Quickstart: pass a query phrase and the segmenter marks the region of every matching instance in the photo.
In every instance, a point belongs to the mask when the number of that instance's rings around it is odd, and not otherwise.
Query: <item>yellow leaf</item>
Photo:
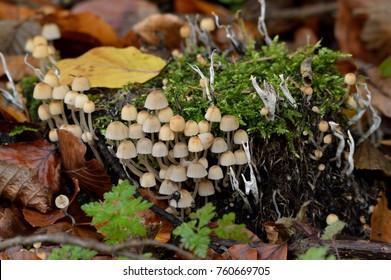
[[[74,76],[86,75],[89,79],[92,87],[120,88],[127,83],[132,82],[142,83],[158,75],[167,62],[158,57],[140,52],[137,48],[131,47],[124,48],[106,47],[98,47],[90,50],[77,58],[71,59],[65,59],[58,62],[56,66],[60,69],[62,83],[70,84]]]

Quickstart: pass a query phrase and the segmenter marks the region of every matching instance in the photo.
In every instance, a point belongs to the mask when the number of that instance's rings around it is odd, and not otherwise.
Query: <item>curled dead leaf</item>
[[[84,157],[86,153],[87,149],[82,140],[66,130],[58,130],[58,142],[64,169],[72,179],[77,179],[79,184],[80,188],[95,197],[102,198],[104,193],[110,190],[112,186],[110,179],[105,170],[98,160],[94,159],[86,161]]]
[[[381,192],[380,193],[378,198],[378,202],[373,211],[371,218],[371,228],[370,239],[376,241],[386,242],[391,243],[391,212],[388,206],[388,201],[385,193]]]

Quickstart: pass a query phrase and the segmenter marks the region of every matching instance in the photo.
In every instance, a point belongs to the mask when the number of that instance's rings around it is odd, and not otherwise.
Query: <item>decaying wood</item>
[[[366,240],[345,240],[325,241],[321,241],[308,238],[300,240],[293,244],[289,246],[290,253],[296,256],[305,252],[308,248],[313,246],[317,247],[324,246],[328,246],[330,254],[336,254],[337,250],[341,259],[354,259],[377,260],[386,260],[391,259],[391,244],[387,243],[377,242]]]

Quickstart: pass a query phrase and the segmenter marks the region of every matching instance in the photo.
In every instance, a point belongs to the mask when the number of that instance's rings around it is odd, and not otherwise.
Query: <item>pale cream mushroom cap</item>
[[[134,105],[130,104],[126,104],[121,110],[121,119],[127,121],[132,121],[136,120],[137,116],[137,109]]]
[[[136,148],[133,142],[128,140],[122,140],[117,148],[116,157],[120,159],[129,159],[137,157],[137,153]]]
[[[119,121],[113,121],[107,127],[105,136],[107,139],[114,140],[123,140],[127,138],[128,138],[128,128],[126,125]]]
[[[169,105],[166,97],[164,93],[160,90],[154,90],[148,94],[145,101],[144,106],[146,108],[150,110],[157,110],[162,109],[168,106]]]
[[[228,115],[226,115],[222,117],[220,124],[220,130],[226,132],[233,131],[239,128],[239,124],[237,120],[236,120],[234,116]]]
[[[210,196],[214,194],[215,193],[215,189],[213,183],[213,182],[207,179],[201,179],[198,186],[198,192],[197,192],[199,196]]]

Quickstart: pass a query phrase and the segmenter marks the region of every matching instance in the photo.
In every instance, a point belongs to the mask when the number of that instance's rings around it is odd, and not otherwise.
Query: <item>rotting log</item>
[[[391,244],[387,243],[371,241],[367,240],[346,240],[324,241],[315,240],[310,238],[299,240],[289,246],[289,250],[290,254],[297,256],[305,252],[308,248],[312,247],[329,246],[329,252],[335,255],[338,254],[341,259],[353,259],[376,260],[387,260],[391,259]]]

